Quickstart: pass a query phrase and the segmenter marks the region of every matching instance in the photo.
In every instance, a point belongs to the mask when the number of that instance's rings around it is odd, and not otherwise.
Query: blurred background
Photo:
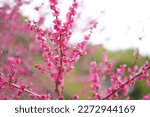
[[[79,6],[78,13],[76,19],[75,25],[73,29],[73,34],[70,41],[70,44],[75,44],[79,42],[83,39],[83,35],[87,32],[88,22],[93,19],[96,19],[98,22],[98,26],[96,30],[94,30],[91,38],[87,47],[88,54],[84,56],[75,64],[75,68],[68,74],[66,74],[65,79],[65,83],[64,94],[66,99],[71,99],[75,95],[79,95],[81,99],[87,99],[92,93],[89,82],[90,78],[89,71],[89,66],[92,60],[101,63],[101,58],[103,54],[107,54],[108,60],[114,64],[114,70],[121,65],[125,64],[129,67],[131,67],[136,63],[140,68],[146,61],[150,61],[150,46],[149,48],[150,40],[150,8],[148,4],[148,0],[93,0],[79,0]],[[28,75],[20,79],[20,84],[25,82],[29,83],[31,80],[33,83],[33,90],[34,90],[40,93],[53,93],[54,85],[50,79],[48,74],[43,74],[34,68],[35,63],[42,63],[42,59],[38,44],[35,39],[35,34],[29,30],[27,25],[29,20],[38,21],[42,16],[43,20],[41,27],[46,28],[52,28],[52,23],[53,19],[52,17],[52,13],[49,7],[49,0],[25,0],[26,3],[21,5],[17,8],[15,8],[15,14],[11,13],[11,9],[12,11],[16,5],[16,0],[0,0],[0,47],[4,52],[0,59],[0,66],[5,65],[6,59],[9,55],[14,56],[18,54],[26,61],[22,69],[30,69],[29,74],[25,74]],[[137,82],[135,86],[130,89],[129,96],[133,99],[142,99],[146,94],[150,93],[150,89],[146,84],[146,80],[142,80]],[[68,9],[72,2],[72,0],[59,0],[60,4],[59,5],[61,13],[61,19],[65,21],[65,15]],[[0,90],[0,95],[6,95],[7,89],[3,90]],[[23,93],[23,95],[17,99],[26,99],[27,95]]]

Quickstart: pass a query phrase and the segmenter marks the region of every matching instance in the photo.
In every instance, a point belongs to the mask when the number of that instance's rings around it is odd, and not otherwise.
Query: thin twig
[[[39,98],[41,98],[41,95],[38,94],[27,89],[24,89],[23,91],[30,94]],[[21,87],[15,84],[13,84],[11,85],[18,89]]]
[[[101,99],[104,100],[110,97],[114,94],[120,90],[120,88],[126,85],[130,82],[137,78],[138,76],[142,74],[142,71],[139,72],[132,77],[131,79],[127,81],[119,87],[109,94],[103,98]],[[146,64],[149,66],[145,69],[145,71],[149,69],[150,69],[150,64]]]
[[[24,92],[28,93],[36,97],[41,98],[41,95],[34,92],[25,88],[23,91]],[[20,86],[16,84],[13,83],[11,84],[14,88],[19,89],[20,89]],[[6,83],[8,83],[7,80]]]

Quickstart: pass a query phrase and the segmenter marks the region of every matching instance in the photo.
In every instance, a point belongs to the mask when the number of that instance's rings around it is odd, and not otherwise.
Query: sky
[[[75,29],[70,42],[73,43],[79,42],[83,39],[83,35],[82,31],[86,28],[88,20],[91,19],[97,19],[98,23],[98,26],[96,30],[94,30],[93,34],[90,40],[90,43],[95,44],[101,44],[106,48],[109,50],[122,50],[131,48],[134,49],[139,48],[139,50],[140,54],[144,55],[148,55],[150,56],[150,6],[150,0],[80,0],[80,6],[78,11],[81,12],[79,21],[77,21],[77,26],[79,27],[75,28]],[[31,19],[37,20],[40,15],[46,16],[45,24],[46,28],[51,26],[50,24],[52,21],[51,10],[50,12],[48,0],[32,0],[31,4],[27,6],[23,6],[21,9],[23,15],[27,16]],[[61,12],[61,18],[65,20],[65,15],[67,11],[73,0],[59,0],[59,5]],[[33,11],[35,6],[40,6],[43,2],[42,9],[41,7],[40,12]]]

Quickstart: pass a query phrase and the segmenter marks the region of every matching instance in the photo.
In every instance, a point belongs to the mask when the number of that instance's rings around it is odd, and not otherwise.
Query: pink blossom
[[[150,88],[150,78],[147,78],[146,82],[147,80],[147,84]]]
[[[3,53],[2,49],[1,51],[0,49],[0,55],[4,54]]]
[[[56,4],[54,5],[58,4],[58,0],[50,0],[48,1],[52,4]]]
[[[92,20],[90,23],[91,27],[96,28],[98,23],[96,20]]]
[[[150,100],[150,94],[149,94],[145,96],[144,95],[144,100]]]

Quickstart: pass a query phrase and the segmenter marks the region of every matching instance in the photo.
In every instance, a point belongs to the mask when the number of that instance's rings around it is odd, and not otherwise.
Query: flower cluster
[[[98,72],[99,74],[100,70],[97,65],[95,61],[93,62],[91,62],[90,70],[91,78],[91,82],[90,80],[91,84],[91,87],[93,92],[93,96],[97,99],[101,99],[102,98],[100,93],[98,92],[100,88],[101,84],[100,86],[100,78]]]
[[[138,66],[136,66],[136,65],[131,68],[126,66],[127,65],[120,65],[120,67],[116,69],[116,72],[113,71],[113,67],[111,63],[110,64],[106,58],[104,59],[102,59],[102,63],[97,66],[95,61],[91,63],[91,67],[90,71],[91,77],[91,87],[93,91],[93,96],[97,99],[116,99],[122,97],[120,96],[119,95],[119,91],[122,92],[123,96],[123,97],[128,98],[128,93],[131,87],[134,86],[136,81],[139,80],[146,79],[147,81],[148,87],[149,85],[149,75],[148,71],[150,68],[150,63],[148,62],[147,62],[138,70]],[[101,86],[105,86],[105,82],[104,81],[108,82],[109,81],[110,81],[111,85],[106,87],[99,87]],[[144,99],[148,99],[149,98],[149,94],[148,96],[145,96]],[[129,75],[127,76],[126,77],[126,73],[127,71]],[[105,93],[104,91],[105,89]],[[109,80],[108,79],[109,77]]]
[[[31,98],[35,97],[41,99],[46,99],[49,97],[44,96],[46,98],[43,98],[43,96],[38,94],[33,92],[31,88],[31,79],[32,79],[37,76],[36,75],[33,71],[30,65],[32,60],[33,59],[31,55],[35,54],[38,52],[37,45],[36,41],[28,39],[29,38],[33,38],[34,34],[30,32],[26,24],[22,19],[22,15],[20,14],[19,9],[23,4],[27,4],[25,1],[21,0],[16,0],[14,1],[15,5],[12,9],[7,3],[3,5],[0,9],[0,15],[1,19],[0,20],[0,91],[1,89],[0,99],[17,99],[22,96],[22,92],[27,92],[25,93],[31,94],[26,98]]]
[[[84,36],[84,38],[82,42],[78,43],[76,47],[74,47],[70,46],[69,41],[71,37],[72,33],[72,29],[74,24],[75,19],[76,11],[78,7],[78,3],[75,1],[73,1],[72,5],[71,5],[67,14],[66,15],[66,21],[64,22],[59,18],[60,12],[60,11],[57,5],[58,5],[58,1],[56,0],[49,0],[50,4],[50,9],[52,10],[53,18],[54,16],[53,25],[53,30],[44,30],[38,26],[36,22],[30,22],[29,24],[30,28],[36,32],[37,34],[37,40],[39,41],[40,47],[42,54],[43,59],[45,63],[45,65],[35,65],[36,69],[37,68],[43,73],[47,71],[50,75],[50,77],[53,81],[55,84],[55,92],[57,93],[58,97],[58,99],[63,97],[62,96],[64,85],[64,74],[71,71],[72,70],[75,63],[79,60],[80,56],[82,56],[85,54],[86,54],[85,48],[88,41],[92,33],[92,31],[95,27],[96,29],[97,22],[94,20],[93,20],[88,24],[90,25],[89,34]],[[48,38],[46,38],[46,35],[48,35]]]

